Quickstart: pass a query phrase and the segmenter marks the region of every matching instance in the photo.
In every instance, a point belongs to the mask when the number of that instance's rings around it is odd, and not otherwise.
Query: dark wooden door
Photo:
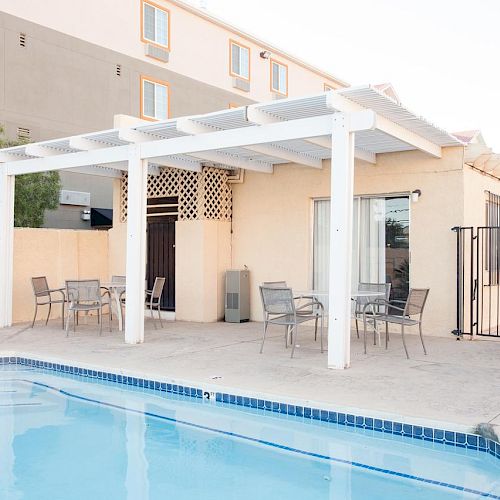
[[[161,303],[161,308],[165,310],[175,310],[175,221],[177,218],[177,199],[171,198],[164,198],[148,200],[147,252],[147,281],[148,289],[152,289],[156,277],[165,277],[166,280]]]

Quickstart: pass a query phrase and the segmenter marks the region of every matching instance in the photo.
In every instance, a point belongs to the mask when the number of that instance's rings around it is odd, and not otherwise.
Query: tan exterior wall
[[[63,287],[65,279],[87,279],[98,278],[104,281],[109,280],[108,265],[108,235],[106,231],[66,230],[46,229],[16,228],[14,232],[14,269],[13,306],[13,322],[27,321],[32,319],[34,302],[31,281],[31,277],[38,276],[46,276],[50,287],[54,288]],[[51,318],[60,317],[61,307],[53,306]],[[41,307],[39,311],[39,318],[45,317],[48,307]]]
[[[176,223],[176,319],[203,322],[212,322],[224,318],[224,284],[225,270],[229,268],[231,263],[230,254],[230,239],[231,223],[219,221],[184,221]]]
[[[450,228],[463,222],[462,148],[443,149],[443,159],[433,159],[419,152],[408,152],[379,155],[377,165],[357,162],[355,174],[355,194],[390,194],[422,190],[420,201],[411,204],[410,248],[411,254],[411,287],[431,287],[426,321],[432,325],[432,334],[447,335],[453,328],[455,305],[455,261],[454,235]],[[251,319],[261,320],[261,310],[258,294],[258,283],[269,280],[285,280],[297,290],[311,288],[312,258],[312,199],[320,197],[329,197],[330,168],[326,161],[322,171],[291,165],[277,166],[273,175],[246,172],[244,184],[233,185],[233,266],[237,268],[248,265],[251,278]]]
[[[258,56],[263,49],[270,49],[276,59],[289,66],[289,96],[322,92],[324,83],[336,88],[340,84],[324,73],[310,69],[298,64],[297,60],[230,28],[209,20],[206,14],[179,2],[160,0],[154,2],[170,10],[171,24],[170,54],[168,64],[146,56],[144,45],[141,41],[141,27],[140,22],[141,0],[74,0],[70,2],[59,0],[15,0],[0,0],[0,10],[100,46],[149,63],[160,68],[167,68],[174,72],[257,101],[271,100],[270,82],[270,62]],[[229,69],[229,39],[233,39],[251,48],[251,92],[246,92],[233,89]],[[74,22],[76,16],[79,22]]]

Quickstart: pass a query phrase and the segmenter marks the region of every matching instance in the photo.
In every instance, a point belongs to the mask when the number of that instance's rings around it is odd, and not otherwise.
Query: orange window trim
[[[159,121],[159,119],[144,115],[144,83],[145,81],[165,86],[167,89],[167,120],[170,116],[170,86],[168,82],[153,78],[141,75],[140,82],[140,118],[145,120],[152,121]]]
[[[232,39],[229,39],[229,74],[234,77],[243,79],[250,82],[251,78],[251,48],[243,44]],[[248,78],[242,76],[237,74],[232,71],[232,46],[233,44],[241,48],[244,48],[248,50]]]
[[[141,0],[140,20],[141,26],[141,41],[144,43],[148,43],[154,46],[170,50],[171,42],[170,44],[171,31],[170,27],[171,23],[171,14],[170,10],[150,0]],[[144,31],[144,4],[147,4],[165,12],[167,15],[167,22],[168,38],[167,45],[160,44],[145,38]]]
[[[284,96],[288,96],[288,91],[289,87],[288,80],[288,65],[285,64],[281,62],[271,58],[270,61],[270,91]],[[273,88],[273,63],[286,68],[286,92],[284,93],[280,91],[277,89]]]

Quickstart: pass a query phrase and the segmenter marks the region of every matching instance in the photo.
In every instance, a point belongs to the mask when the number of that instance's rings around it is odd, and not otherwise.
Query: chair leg
[[[388,322],[386,322],[385,331],[386,335],[385,336],[385,347],[386,351],[388,349],[389,335]]]
[[[112,329],[112,321],[111,314],[108,319],[109,319],[109,330],[111,333]],[[121,305],[120,306],[121,308]],[[110,310],[111,312],[111,309]]]
[[[358,320],[356,316],[355,318],[355,325],[357,337],[358,339],[360,338],[359,329]]]
[[[289,327],[287,324],[285,327],[285,347],[287,350],[288,346],[289,331]]]
[[[98,317],[100,328],[99,332],[99,336],[103,335],[102,334],[102,322],[103,324],[102,317],[102,306],[99,310],[98,308]]]
[[[32,329],[34,326],[35,320],[36,320],[38,304],[36,302],[35,305],[35,309],[33,318],[31,326]]]
[[[160,323],[161,328],[163,328],[163,325],[161,315],[160,304],[158,301],[158,308],[157,306],[158,314],[158,315]]]
[[[62,305],[62,328],[64,331],[65,327],[65,303],[63,300]]]
[[[376,341],[378,332],[377,327],[376,321],[374,318],[373,322],[374,334],[374,346],[378,345],[377,344]]]
[[[298,325],[294,325],[291,329],[291,330],[293,333],[293,341],[291,354],[291,358],[293,358],[298,336]]]
[[[156,320],[155,322],[153,311],[153,304],[151,299],[150,306],[150,314],[152,321],[153,319],[154,328],[157,329]]]
[[[265,320],[264,323],[264,327],[262,341],[260,350],[260,354],[262,354],[267,331],[268,324]]]
[[[323,337],[324,329],[324,316],[322,313],[321,317],[320,328],[320,337],[321,353],[325,352],[324,351]]]
[[[407,359],[410,359],[409,356],[406,344],[404,333],[404,326],[402,323],[401,328],[402,338],[403,344],[405,351]]]
[[[48,321],[50,317],[51,309],[51,302],[49,302],[49,308],[45,324],[46,326],[48,323]]]
[[[366,316],[367,315],[363,314],[363,334],[364,350],[364,354],[367,354],[367,342],[366,338],[367,330],[367,323]]]
[[[423,337],[422,328],[422,324],[420,321],[419,326],[419,332],[422,345],[424,352],[425,355],[427,355],[426,347],[425,346]]]
[[[316,316],[315,321],[315,331],[314,340],[317,341],[317,337],[318,323],[319,318],[320,317]]]
[[[67,311],[66,324],[66,337],[70,336],[69,335],[69,331],[70,317],[70,310],[69,307]]]
[[[78,325],[78,320],[79,316],[78,311],[74,311],[73,314],[73,329],[75,333],[76,331],[76,325]],[[76,320],[75,322],[75,318],[76,316]]]

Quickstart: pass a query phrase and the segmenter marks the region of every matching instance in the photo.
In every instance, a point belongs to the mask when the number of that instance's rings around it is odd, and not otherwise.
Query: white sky
[[[451,132],[480,128],[487,142],[496,152],[500,152],[500,0],[307,0],[299,2],[292,0],[205,0],[209,12],[313,64],[354,85],[359,84],[391,82],[405,106]]]

